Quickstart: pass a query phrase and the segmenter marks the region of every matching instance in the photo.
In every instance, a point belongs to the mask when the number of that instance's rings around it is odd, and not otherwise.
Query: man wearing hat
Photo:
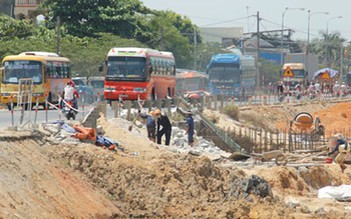
[[[156,130],[156,125],[154,117],[154,112],[152,111],[149,112],[149,114],[145,114],[140,112],[140,109],[139,111],[139,116],[142,118],[146,119],[147,135],[150,140],[154,142],[155,142]]]
[[[346,170],[346,166],[344,163],[345,158],[346,154],[350,152],[350,147],[347,142],[343,137],[342,134],[337,134],[332,137],[329,139],[330,147],[334,147],[332,151],[328,153],[329,156],[333,154],[337,151],[339,152],[337,156],[335,158],[335,162],[339,164],[340,167],[342,172],[344,173],[345,168]]]
[[[154,113],[157,121],[157,144],[161,144],[162,140],[162,136],[165,135],[165,145],[169,145],[170,143],[172,128],[171,122],[170,121],[167,115],[162,115],[161,111],[160,109],[156,109]],[[162,126],[162,130],[161,128]]]
[[[186,123],[186,133],[188,136],[188,143],[190,147],[193,147],[194,139],[193,140],[194,130],[194,121],[192,116],[192,112],[191,111],[187,111],[186,114],[187,114]]]

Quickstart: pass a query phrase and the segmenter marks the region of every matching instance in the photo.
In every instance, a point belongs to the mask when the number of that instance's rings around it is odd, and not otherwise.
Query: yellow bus
[[[4,57],[1,67],[2,68],[1,81],[1,103],[7,105],[10,110],[11,96],[13,100],[14,105],[17,105],[18,87],[20,79],[33,79],[32,96],[32,104],[36,104],[36,97],[39,96],[39,104],[45,106],[45,99],[54,104],[57,104],[59,99],[59,94],[63,92],[65,85],[71,78],[71,70],[69,58],[61,57],[57,53],[44,52],[24,52],[17,55],[12,55]]]

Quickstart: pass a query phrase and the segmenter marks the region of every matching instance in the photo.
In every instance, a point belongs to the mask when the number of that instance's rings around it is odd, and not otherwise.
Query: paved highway
[[[36,116],[35,110],[29,111],[25,111],[24,116],[23,122],[22,124],[30,120],[33,124],[35,120],[36,117],[36,123],[39,123],[46,122],[46,117],[50,123],[50,121],[55,121],[61,119],[61,120],[65,120],[64,116],[63,115],[59,116],[58,110],[51,109],[47,111],[42,109],[39,109]],[[2,109],[1,111],[0,109],[0,129],[5,129],[10,126],[12,126],[12,116],[11,111],[10,111],[6,109]],[[13,113],[13,117],[14,125],[19,127],[20,125],[21,110],[20,109],[16,109]],[[77,120],[83,120],[84,118],[87,114],[92,108],[92,106],[89,106],[85,108],[84,112],[78,113],[76,121]]]

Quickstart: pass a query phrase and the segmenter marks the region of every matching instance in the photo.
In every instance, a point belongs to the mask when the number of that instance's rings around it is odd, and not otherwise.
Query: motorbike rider
[[[64,100],[67,101],[72,101],[74,110],[75,109],[78,109],[77,99],[75,98],[80,98],[79,94],[75,88],[75,83],[72,81],[68,81],[66,87],[64,89]]]

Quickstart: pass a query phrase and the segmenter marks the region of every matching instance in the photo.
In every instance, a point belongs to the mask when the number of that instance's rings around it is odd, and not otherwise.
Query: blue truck
[[[213,55],[207,67],[206,73],[209,75],[209,89],[210,93],[216,95],[221,94],[230,97],[242,99],[245,99],[249,96],[254,92],[256,83],[256,72],[255,57],[246,55],[231,53],[225,53],[223,54],[219,54]]]

